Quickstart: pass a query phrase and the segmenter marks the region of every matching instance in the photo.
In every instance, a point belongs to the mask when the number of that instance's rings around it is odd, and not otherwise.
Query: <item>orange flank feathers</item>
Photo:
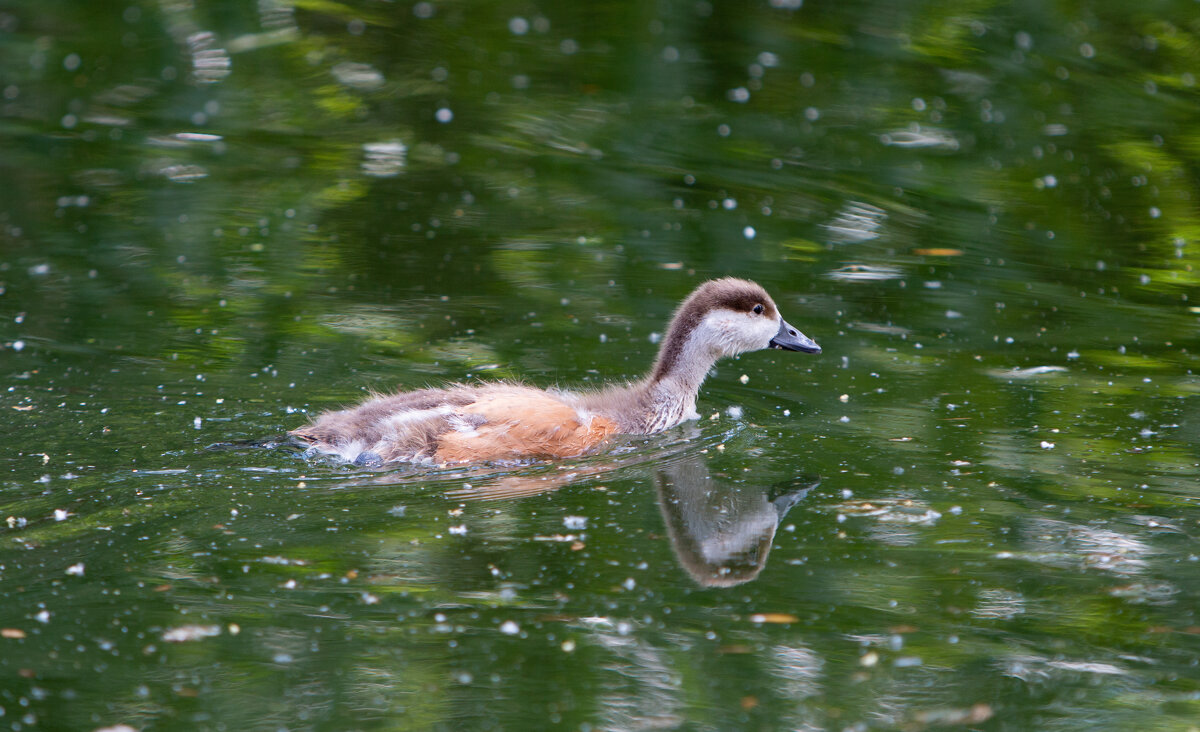
[[[434,461],[441,463],[460,463],[480,461],[498,461],[528,458],[559,458],[576,456],[592,451],[618,431],[615,422],[600,416],[581,417],[577,410],[552,397],[528,390],[512,393],[499,392],[463,408],[462,412],[484,418],[484,422],[471,430],[446,432],[440,438]]]

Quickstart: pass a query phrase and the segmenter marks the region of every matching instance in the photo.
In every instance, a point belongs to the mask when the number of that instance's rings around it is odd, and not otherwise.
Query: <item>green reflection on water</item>
[[[0,485],[0,725],[12,728],[502,728],[923,729],[928,727],[1190,729],[1196,710],[1196,374],[1200,29],[1192,3],[789,3],[416,4],[264,3],[20,4],[0,11],[0,355],[8,452]],[[762,281],[786,315],[825,347],[818,360],[764,352],[720,364],[701,395],[702,422],[562,466],[371,472],[306,461],[290,449],[205,449],[279,434],[371,390],[489,377],[583,386],[641,375],[674,306],[700,280],[730,273]]]

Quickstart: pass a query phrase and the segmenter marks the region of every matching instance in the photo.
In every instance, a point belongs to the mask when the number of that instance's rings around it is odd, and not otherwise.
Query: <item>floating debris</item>
[[[912,254],[920,256],[939,256],[946,257],[961,256],[964,250],[953,248],[935,248],[916,248],[912,250]]]
[[[800,619],[796,616],[790,614],[770,612],[771,613],[757,613],[749,616],[750,622],[758,624],[784,624],[797,622]]]

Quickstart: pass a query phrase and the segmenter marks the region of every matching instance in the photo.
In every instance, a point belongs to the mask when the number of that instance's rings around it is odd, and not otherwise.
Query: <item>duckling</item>
[[[311,424],[289,432],[316,453],[333,454],[358,465],[375,466],[392,462],[426,462],[440,465],[576,457],[593,451],[615,434],[654,434],[699,417],[695,407],[698,392],[711,367],[720,358],[768,348],[820,354],[817,343],[783,320],[767,291],[752,281],[727,277],[703,283],[684,300],[673,315],[652,369],[642,380],[581,394],[557,389],[544,390],[507,382],[429,388],[373,397],[353,408],[322,413]]]

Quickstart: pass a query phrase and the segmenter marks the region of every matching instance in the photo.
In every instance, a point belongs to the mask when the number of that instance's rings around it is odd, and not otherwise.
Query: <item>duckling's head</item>
[[[651,378],[658,380],[678,371],[692,371],[702,367],[705,373],[716,359],[750,351],[773,348],[819,354],[821,350],[817,344],[783,319],[769,294],[757,283],[737,278],[723,278],[703,283],[681,304],[672,319]]]

